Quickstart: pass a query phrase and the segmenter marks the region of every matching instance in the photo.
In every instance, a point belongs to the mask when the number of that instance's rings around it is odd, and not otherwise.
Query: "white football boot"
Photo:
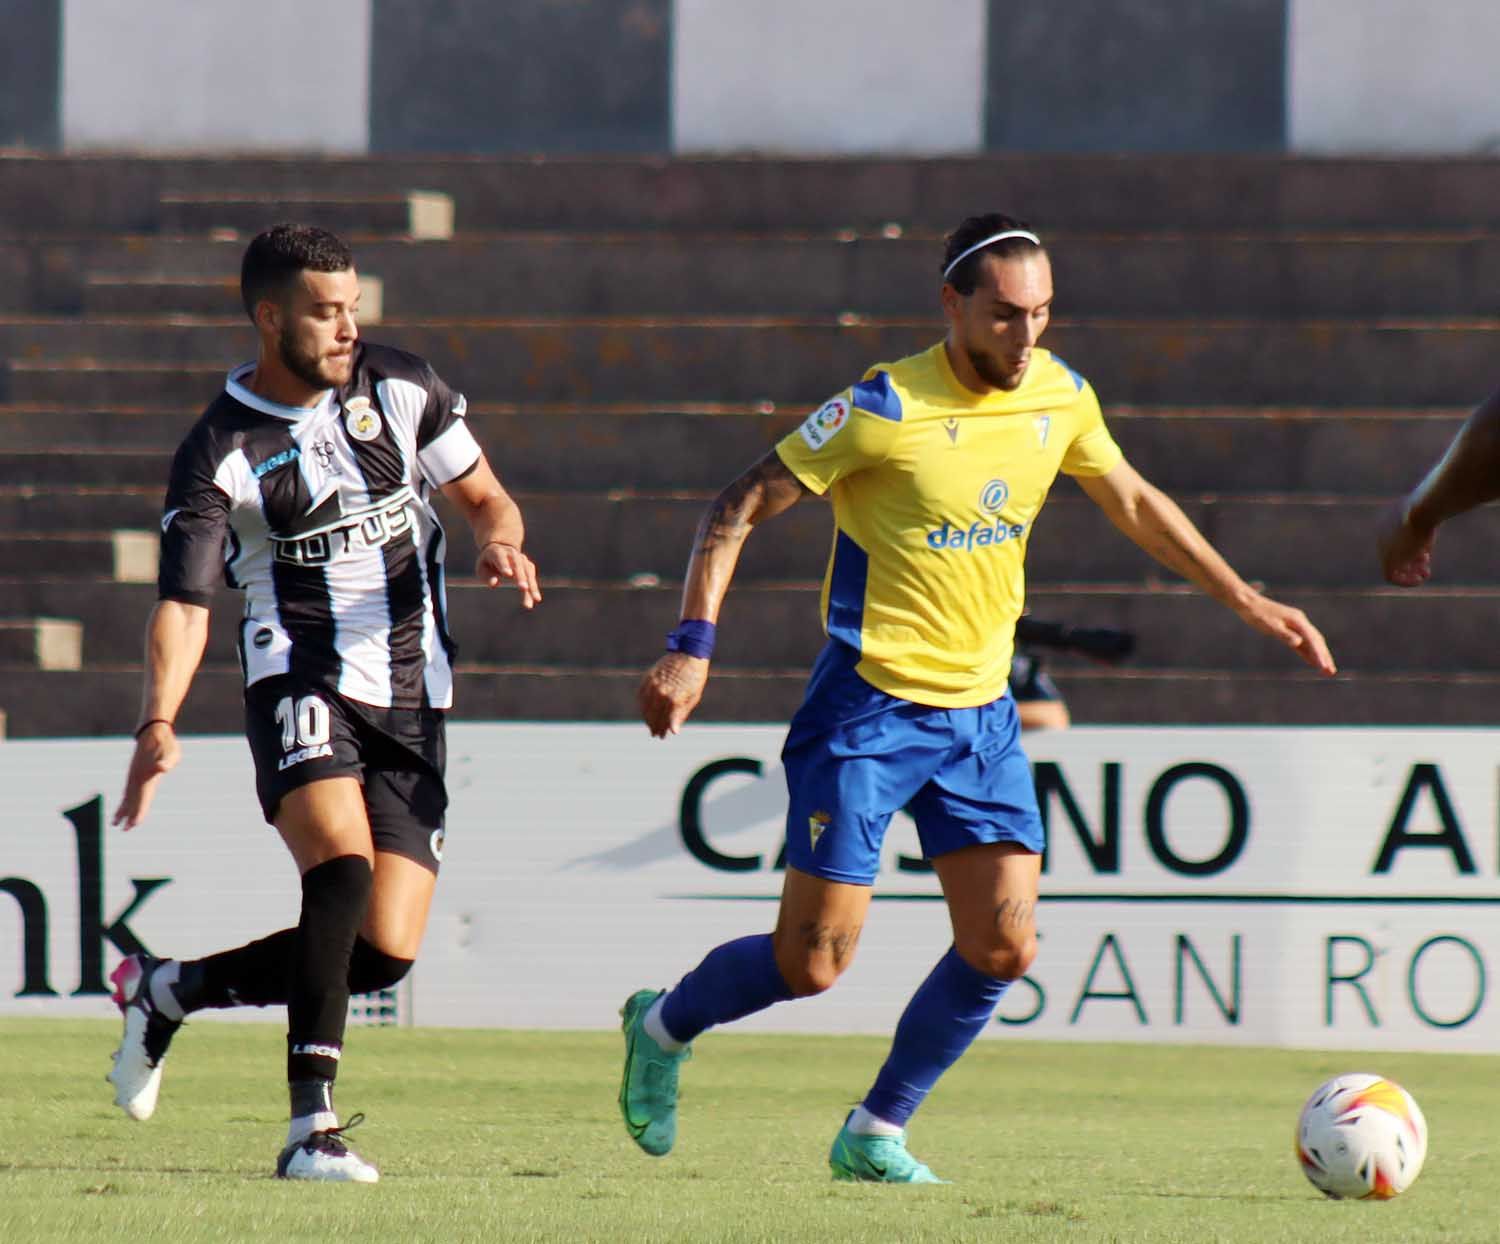
[[[352,1150],[343,1139],[343,1134],[363,1121],[363,1114],[355,1114],[343,1126],[316,1131],[303,1139],[288,1145],[281,1153],[277,1161],[276,1174],[278,1178],[314,1181],[374,1183],[379,1181],[378,1170]]]
[[[124,1023],[122,1039],[113,1056],[114,1066],[105,1079],[115,1086],[115,1102],[130,1118],[140,1121],[151,1117],[156,1108],[164,1060],[169,1045],[182,1021],[168,1019],[153,1003],[149,987],[151,975],[161,961],[146,955],[132,955],[126,957],[110,976],[114,988],[113,999],[122,1011]]]

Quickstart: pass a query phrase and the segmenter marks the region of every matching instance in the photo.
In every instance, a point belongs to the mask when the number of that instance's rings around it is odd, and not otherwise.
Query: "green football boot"
[[[648,1154],[661,1157],[672,1149],[676,1138],[678,1079],[680,1066],[691,1054],[689,1046],[676,1053],[665,1052],[645,1030],[644,1018],[663,991],[641,990],[627,999],[620,1011],[625,1042],[625,1060],[619,1096],[620,1109],[627,1130],[634,1141]]]
[[[914,1158],[907,1150],[905,1131],[896,1137],[859,1134],[849,1131],[848,1119],[834,1141],[829,1157],[834,1180],[914,1184],[945,1184],[949,1182],[938,1178],[927,1166]]]

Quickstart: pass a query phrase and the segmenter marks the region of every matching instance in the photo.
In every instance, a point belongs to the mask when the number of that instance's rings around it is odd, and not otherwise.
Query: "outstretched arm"
[[[1123,460],[1103,476],[1077,478],[1080,485],[1117,528],[1150,555],[1235,612],[1249,626],[1288,645],[1312,667],[1329,676],[1337,670],[1323,636],[1302,611],[1267,598],[1242,579],[1170,498],[1145,480]]]
[[[181,751],[173,725],[204,652],[208,633],[209,609],[169,598],[158,601],[147,623],[144,686],[136,744],[121,799],[112,821],[128,831],[145,819],[160,778],[179,763]]]
[[[1419,586],[1430,577],[1432,552],[1437,528],[1446,520],[1500,497],[1500,393],[1494,394],[1469,417],[1445,453],[1425,478],[1383,516],[1376,540],[1384,577],[1392,583],[1404,587]]]
[[[534,563],[522,550],[524,526],[519,508],[500,483],[482,454],[476,464],[468,473],[444,486],[441,493],[459,508],[470,525],[478,552],[475,575],[491,588],[499,586],[502,580],[512,580],[520,593],[523,607],[531,609],[542,599]]]
[[[772,450],[719,493],[700,521],[686,574],[680,617],[685,621],[716,623],[744,542],[755,525],[786,510],[808,490]],[[701,699],[708,675],[710,660],[678,651],[664,653],[644,676],[637,693],[641,716],[654,738],[677,733]]]

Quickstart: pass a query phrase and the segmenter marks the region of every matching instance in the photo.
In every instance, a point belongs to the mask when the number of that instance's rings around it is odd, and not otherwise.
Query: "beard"
[[[352,369],[352,354],[329,359],[301,348],[292,333],[284,329],[279,339],[278,350],[282,364],[290,373],[309,386],[321,389],[336,387],[348,380]]]
[[[1026,374],[1025,366],[1015,372],[1008,372],[1001,369],[991,356],[969,348],[966,353],[977,374],[991,387],[1003,390],[1014,390],[1020,385]]]

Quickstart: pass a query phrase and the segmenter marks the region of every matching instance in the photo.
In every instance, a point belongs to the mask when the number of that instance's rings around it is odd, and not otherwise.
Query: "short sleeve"
[[[775,450],[783,463],[809,490],[821,495],[840,479],[881,464],[890,456],[898,435],[903,411],[901,400],[886,372],[877,373],[824,403],[778,443]]]
[[[1065,452],[1061,464],[1061,471],[1072,476],[1095,477],[1105,475],[1123,460],[1123,453],[1112,437],[1104,421],[1098,400],[1090,384],[1083,382],[1079,389],[1074,411],[1074,435]]]
[[[430,370],[424,379],[427,395],[426,402],[417,430],[417,456],[424,477],[435,487],[439,488],[469,473],[478,463],[482,452],[466,423],[467,401],[463,395],[453,392],[444,381]]]
[[[193,435],[180,446],[173,459],[161,524],[162,531],[158,578],[159,598],[207,607],[224,574],[226,543],[231,496],[219,480],[222,469],[207,438]]]

